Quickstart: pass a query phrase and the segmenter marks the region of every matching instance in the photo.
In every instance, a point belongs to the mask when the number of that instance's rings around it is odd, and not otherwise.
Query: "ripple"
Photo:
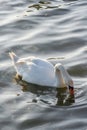
[[[86,116],[87,108],[87,73],[86,75],[87,65],[87,33],[87,1],[75,0],[56,0],[52,1],[46,0],[48,1],[40,0],[42,1],[34,0],[28,0],[22,1],[24,0],[15,1],[7,0],[3,1],[1,0],[0,3],[0,64],[0,120],[1,118],[0,129],[3,130],[17,130],[21,129],[22,130],[26,129],[37,130],[56,130],[58,129],[63,130],[67,130],[67,129],[71,130],[75,129],[78,130],[87,129],[87,114]],[[46,88],[42,89],[42,87],[37,87],[36,85],[24,84],[20,84],[14,81],[15,71],[8,55],[8,51],[12,51],[16,53],[21,57],[31,56],[32,55],[47,59],[54,65],[59,62],[63,64],[73,79],[74,83],[75,92],[73,96],[70,96],[67,90],[57,90],[49,88],[49,89]]]

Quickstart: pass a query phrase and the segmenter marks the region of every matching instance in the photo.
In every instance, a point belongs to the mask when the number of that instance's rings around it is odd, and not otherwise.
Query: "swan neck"
[[[62,70],[61,70],[66,83],[68,83],[71,79],[68,73],[62,65]]]
[[[57,86],[61,87],[65,87],[65,83],[62,75],[62,72],[58,70],[56,70],[56,76],[57,82]]]

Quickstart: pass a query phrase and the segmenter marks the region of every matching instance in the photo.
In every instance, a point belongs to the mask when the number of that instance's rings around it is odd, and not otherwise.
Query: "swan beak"
[[[70,95],[74,95],[74,87],[70,86],[69,87],[69,91]]]

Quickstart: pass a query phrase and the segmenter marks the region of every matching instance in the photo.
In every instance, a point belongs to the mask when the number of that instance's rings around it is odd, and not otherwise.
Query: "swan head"
[[[62,82],[64,82],[62,83],[66,85],[64,86],[67,86],[69,90],[70,95],[73,95],[74,93],[74,85],[73,81],[68,73],[65,69],[63,65],[60,63],[59,63],[55,65],[56,76],[57,75],[59,74]]]
[[[74,84],[72,80],[69,81],[69,85],[68,88],[69,86],[69,91],[70,95],[74,95]]]

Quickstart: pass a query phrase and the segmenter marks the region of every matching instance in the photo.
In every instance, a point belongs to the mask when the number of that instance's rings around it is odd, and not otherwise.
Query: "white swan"
[[[59,63],[54,66],[49,62],[46,60],[34,57],[23,58],[19,58],[15,53],[11,52],[9,54],[12,60],[14,66],[18,75],[22,76],[22,80],[27,81],[27,82],[43,86],[58,87],[69,87],[70,92],[72,89],[73,91],[73,82],[70,76],[63,66],[63,65]]]

